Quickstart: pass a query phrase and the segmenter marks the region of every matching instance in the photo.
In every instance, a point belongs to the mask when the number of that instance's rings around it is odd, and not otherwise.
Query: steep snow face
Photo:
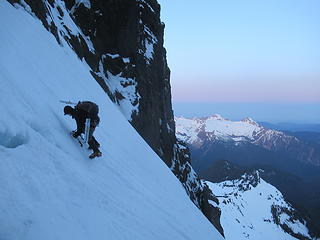
[[[217,183],[206,182],[219,199],[221,211],[221,224],[224,230],[225,240],[242,239],[262,240],[269,239],[279,239],[283,240],[300,239],[311,239],[304,221],[296,212],[290,204],[285,201],[280,191],[260,178],[258,171],[253,174],[245,174],[239,179]]]
[[[0,81],[0,200],[0,239],[9,239],[132,239],[223,239],[220,235],[188,198],[181,184],[164,164],[135,131],[90,75],[87,64],[79,60],[66,43],[63,47],[59,46],[53,36],[45,30],[39,21],[21,9],[16,9],[5,1],[0,1],[1,34]],[[59,103],[60,99],[73,101],[82,100],[91,100],[99,104],[101,122],[95,133],[96,138],[101,144],[102,157],[94,160],[88,160],[89,151],[81,148],[68,133],[75,128],[74,120],[63,115],[63,105]]]

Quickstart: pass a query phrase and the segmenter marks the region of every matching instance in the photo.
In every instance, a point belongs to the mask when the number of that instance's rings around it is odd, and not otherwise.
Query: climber
[[[93,153],[88,157],[91,158],[100,157],[102,154],[99,149],[100,145],[94,137],[93,134],[100,121],[100,119],[98,115],[99,109],[98,105],[94,103],[89,101],[85,101],[81,102],[79,101],[77,105],[74,108],[70,106],[65,106],[64,109],[64,113],[65,115],[69,115],[74,119],[75,119],[77,126],[77,130],[72,132],[72,137],[77,138],[83,133],[85,133],[85,125],[86,119],[90,119],[90,125],[88,141],[89,149],[93,149]]]

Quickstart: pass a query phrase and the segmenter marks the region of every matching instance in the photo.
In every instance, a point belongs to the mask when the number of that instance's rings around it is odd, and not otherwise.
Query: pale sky
[[[259,120],[279,121],[320,122],[320,0],[201,0],[197,1],[185,0],[158,0],[161,6],[161,19],[165,24],[165,42],[168,64],[171,70],[171,80],[172,94],[175,112],[188,114],[200,112],[204,115],[208,115],[226,110],[226,114],[232,115],[236,111],[233,106],[242,106],[237,112],[239,118],[243,110],[243,117],[250,113],[252,118],[261,109],[265,106],[269,106],[264,112],[260,111]],[[208,108],[208,106],[221,106],[216,108]]]
[[[165,24],[165,44],[168,62],[171,72],[173,102],[320,102],[320,0],[241,0],[201,0],[197,1],[185,0],[159,0],[161,7],[161,19]]]

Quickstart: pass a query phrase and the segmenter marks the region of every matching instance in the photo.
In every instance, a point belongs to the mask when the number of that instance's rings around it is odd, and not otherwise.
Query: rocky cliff
[[[91,73],[112,100],[118,105],[120,110],[145,140],[167,165],[182,183],[191,200],[198,206],[219,231],[223,233],[219,219],[220,211],[216,204],[209,203],[218,202],[205,183],[202,183],[190,165],[190,156],[187,148],[177,141],[175,134],[175,126],[171,102],[170,77],[170,71],[167,65],[166,56],[166,51],[163,46],[164,25],[160,20],[160,6],[156,0],[106,0],[102,1],[86,0],[8,0],[14,7],[22,6],[32,15],[40,20],[45,28],[53,34],[60,45],[68,44],[89,68]]]

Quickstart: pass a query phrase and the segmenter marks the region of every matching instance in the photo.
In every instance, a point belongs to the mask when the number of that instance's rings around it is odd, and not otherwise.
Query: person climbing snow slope
[[[99,111],[99,109],[98,105],[90,101],[84,101],[80,102],[80,100],[77,105],[74,108],[70,106],[65,106],[64,109],[64,114],[67,115],[71,116],[76,122],[77,126],[77,130],[73,131],[71,135],[75,138],[78,138],[82,133],[85,134],[85,129],[86,119],[90,119],[90,126],[88,134],[88,141],[89,149],[93,149],[93,153],[88,157],[91,158],[100,157],[102,154],[99,149],[100,145],[93,135],[93,133],[98,125],[100,121],[100,119],[98,115]]]

